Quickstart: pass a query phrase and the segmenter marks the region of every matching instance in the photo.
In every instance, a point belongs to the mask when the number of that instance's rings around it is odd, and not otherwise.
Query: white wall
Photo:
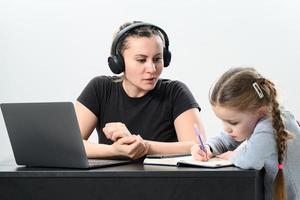
[[[111,74],[106,62],[110,49],[112,34],[124,21],[140,20],[153,23],[162,27],[168,33],[170,40],[170,49],[173,54],[171,66],[164,71],[163,77],[181,80],[189,86],[202,108],[201,115],[205,123],[207,131],[209,137],[216,134],[221,128],[220,123],[213,114],[208,103],[208,91],[211,85],[221,73],[232,66],[254,66],[263,74],[270,78],[277,84],[283,103],[300,118],[300,91],[299,87],[300,39],[300,2],[296,0],[283,1],[279,0],[254,0],[250,1],[230,0],[223,1],[209,0],[193,0],[185,1],[166,0],[162,1],[118,0],[110,0],[104,1],[92,0],[0,0],[0,102],[63,101],[74,101],[88,81],[94,76],[102,74]],[[1,114],[0,119],[0,161],[9,157],[12,153],[5,126]]]

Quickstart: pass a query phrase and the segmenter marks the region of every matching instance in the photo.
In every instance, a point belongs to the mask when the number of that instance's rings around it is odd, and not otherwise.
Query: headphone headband
[[[167,35],[165,31],[159,27],[155,25],[149,23],[139,22],[134,22],[134,23],[126,27],[118,32],[114,39],[112,43],[110,54],[111,54],[108,58],[108,64],[113,73],[118,74],[124,71],[125,66],[124,65],[124,60],[121,54],[120,56],[118,50],[118,45],[121,40],[125,37],[126,37],[128,32],[138,27],[148,26],[153,27],[153,28],[158,30],[163,36],[164,44],[163,59],[164,57],[164,67],[168,66],[171,60],[171,53],[169,50],[169,40]]]
[[[150,26],[156,29],[160,32],[161,32],[164,38],[164,41],[166,50],[168,50],[169,44],[168,36],[167,35],[165,31],[159,27],[149,23],[140,22],[136,22],[126,27],[125,28],[118,32],[113,41],[111,48],[111,55],[116,55],[118,53],[117,50],[117,46],[120,40],[130,31],[138,27],[149,26]]]

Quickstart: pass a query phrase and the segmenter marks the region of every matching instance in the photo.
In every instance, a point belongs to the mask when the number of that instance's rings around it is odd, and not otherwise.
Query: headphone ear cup
[[[124,63],[123,59],[117,56],[113,55],[109,57],[108,58],[108,64],[111,70],[114,74],[119,74],[123,72],[124,70]]]
[[[168,50],[164,49],[163,57],[164,61],[164,67],[168,67],[171,61],[171,52]]]

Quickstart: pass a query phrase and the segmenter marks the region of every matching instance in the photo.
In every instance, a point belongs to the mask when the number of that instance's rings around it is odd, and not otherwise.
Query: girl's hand
[[[106,137],[111,140],[114,141],[116,141],[121,138],[129,136],[133,136],[132,135],[127,128],[125,124],[118,122],[113,122],[111,123],[107,123],[103,129],[103,131]]]
[[[112,144],[113,149],[115,153],[116,154],[114,155],[127,157],[133,159],[137,159],[147,154],[149,149],[149,144],[147,143],[139,136],[133,135],[135,136],[130,136],[121,138]]]
[[[206,150],[206,152],[200,149],[200,148],[199,144],[194,144],[191,148],[191,152],[192,156],[195,160],[202,161],[208,161],[212,156],[213,158],[213,155],[211,151],[210,152],[210,147],[208,145],[204,145]]]
[[[234,154],[235,156],[235,152],[233,151],[228,151],[224,153],[216,156],[217,157],[222,159],[229,160],[229,158],[233,156]]]

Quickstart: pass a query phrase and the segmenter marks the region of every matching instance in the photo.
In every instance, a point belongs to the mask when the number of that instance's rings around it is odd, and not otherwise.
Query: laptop
[[[16,162],[19,165],[24,165],[34,167],[51,167],[74,168],[80,168],[84,169],[111,166],[131,163],[133,160],[123,159],[95,159],[91,160],[87,159],[77,119],[74,108],[73,103],[69,102],[52,102],[48,103],[6,103],[0,104],[4,120],[9,137]]]

